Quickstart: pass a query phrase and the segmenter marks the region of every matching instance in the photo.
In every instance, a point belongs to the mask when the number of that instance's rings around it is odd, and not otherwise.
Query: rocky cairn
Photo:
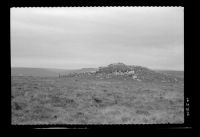
[[[177,78],[172,77],[161,73],[156,72],[150,69],[144,67],[132,65],[133,66],[126,65],[122,63],[115,63],[104,67],[100,67],[95,71],[79,73],[72,73],[66,76],[69,77],[75,77],[86,78],[105,79],[113,79],[126,80],[145,81],[151,81],[170,82],[176,82],[178,81]]]

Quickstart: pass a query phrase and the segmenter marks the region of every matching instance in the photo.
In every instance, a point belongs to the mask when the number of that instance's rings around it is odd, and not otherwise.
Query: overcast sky
[[[163,69],[184,70],[184,24],[183,20],[184,12],[184,7],[73,7],[69,8],[11,8],[11,67],[29,67],[52,68],[56,68],[75,69],[87,67],[96,67],[108,65],[111,63],[122,62],[128,65],[138,65],[148,67],[154,69]]]

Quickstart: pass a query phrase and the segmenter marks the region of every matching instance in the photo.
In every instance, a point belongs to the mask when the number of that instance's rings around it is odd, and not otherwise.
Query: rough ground
[[[184,84],[182,81],[178,82],[172,82],[146,81],[148,82],[132,80],[102,79],[78,78],[74,77],[64,78],[37,77],[21,76],[11,76],[12,94],[11,100],[12,106],[12,124],[150,124],[173,123],[184,123]]]

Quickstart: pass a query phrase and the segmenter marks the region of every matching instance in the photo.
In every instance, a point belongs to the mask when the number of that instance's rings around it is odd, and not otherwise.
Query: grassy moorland
[[[111,79],[101,79],[87,78],[67,77],[63,78],[53,77],[40,77],[18,76],[11,76],[12,94],[11,100],[12,106],[12,124],[151,124],[174,123],[184,123],[184,85],[183,81],[176,82],[142,81],[133,80],[129,79],[125,80]]]

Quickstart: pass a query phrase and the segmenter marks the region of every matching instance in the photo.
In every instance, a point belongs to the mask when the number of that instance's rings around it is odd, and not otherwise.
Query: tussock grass
[[[184,123],[184,102],[183,98],[184,96],[183,83],[174,83],[150,82],[124,81],[112,79],[107,80],[67,78],[60,79],[58,78],[25,77],[24,77],[12,77],[12,124],[149,124],[172,123]]]

